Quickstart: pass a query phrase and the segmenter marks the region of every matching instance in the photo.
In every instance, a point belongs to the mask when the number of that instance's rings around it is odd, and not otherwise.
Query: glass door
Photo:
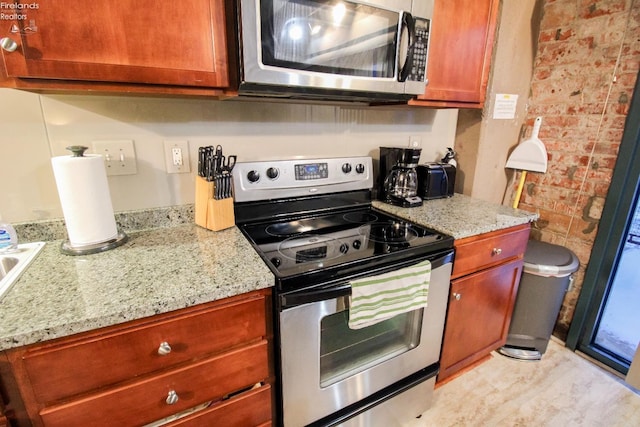
[[[636,201],[636,208],[630,223],[628,232],[624,237],[624,244],[615,269],[610,287],[603,303],[594,335],[593,344],[603,351],[626,365],[630,364],[640,340],[640,312],[637,308],[640,304],[640,277],[637,273],[640,262],[640,210]]]
[[[632,102],[605,205],[581,292],[567,339],[567,347],[581,351],[622,374],[627,373],[640,339],[640,313],[637,309],[640,304],[640,276],[636,273],[640,262],[640,207],[638,202],[640,190],[640,80],[636,85]]]
[[[320,337],[320,386],[324,388],[413,349],[420,343],[423,309],[416,310],[408,313],[400,314],[392,318],[361,329],[350,329],[348,325],[349,319],[349,311],[345,310],[326,316],[321,320]]]

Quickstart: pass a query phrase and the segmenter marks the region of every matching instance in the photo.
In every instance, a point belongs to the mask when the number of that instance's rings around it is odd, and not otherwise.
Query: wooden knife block
[[[200,226],[214,231],[218,231],[235,226],[234,206],[232,197],[218,200],[214,199],[215,184],[200,176],[196,176],[195,195],[195,223]]]

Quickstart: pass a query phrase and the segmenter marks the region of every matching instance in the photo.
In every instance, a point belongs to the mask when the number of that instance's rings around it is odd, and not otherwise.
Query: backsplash
[[[157,228],[171,227],[186,224],[192,224],[194,221],[194,205],[183,205],[181,206],[176,206],[115,213],[115,218],[118,229],[126,233]],[[20,243],[39,241],[46,241],[65,240],[68,238],[64,220],[62,219],[33,221],[14,224]]]
[[[425,108],[342,106],[239,101],[217,101],[199,98],[174,98],[91,95],[42,95],[10,89],[0,89],[0,107],[4,112],[0,120],[0,125],[13,131],[0,133],[0,145],[5,161],[0,169],[0,212],[5,220],[13,223],[61,219],[62,213],[51,165],[51,157],[69,154],[65,147],[72,145],[84,145],[89,147],[88,153],[93,153],[92,141],[117,140],[133,140],[137,171],[135,175],[110,176],[108,180],[113,207],[116,212],[193,204],[198,147],[221,144],[227,154],[237,154],[239,162],[283,158],[305,158],[368,155],[377,158],[379,146],[408,146],[410,138],[418,137],[422,142],[422,162],[439,160],[454,142],[457,118],[457,109],[439,110]],[[164,141],[188,141],[190,173],[168,174],[165,160]]]

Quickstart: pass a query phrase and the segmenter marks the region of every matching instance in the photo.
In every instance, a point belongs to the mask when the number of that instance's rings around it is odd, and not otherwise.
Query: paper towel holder
[[[67,255],[85,255],[97,253],[113,249],[120,246],[128,241],[128,236],[123,232],[119,230],[117,237],[107,241],[89,245],[77,246],[72,246],[67,240],[61,244],[61,252]]]
[[[106,241],[88,245],[74,246],[68,241],[63,242],[61,245],[61,253],[68,255],[84,255],[93,254],[113,249],[124,244],[128,241],[128,236],[122,231],[118,230],[117,236],[114,238]],[[74,145],[74,146],[65,147],[72,152],[72,157],[83,157],[85,151],[89,148],[85,146]]]

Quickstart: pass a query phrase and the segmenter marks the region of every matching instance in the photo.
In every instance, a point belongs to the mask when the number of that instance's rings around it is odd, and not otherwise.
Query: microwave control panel
[[[430,21],[427,19],[415,18],[415,40],[412,51],[412,67],[407,79],[409,81],[413,81],[422,82],[426,81],[426,72],[428,55],[429,39],[429,29]]]

